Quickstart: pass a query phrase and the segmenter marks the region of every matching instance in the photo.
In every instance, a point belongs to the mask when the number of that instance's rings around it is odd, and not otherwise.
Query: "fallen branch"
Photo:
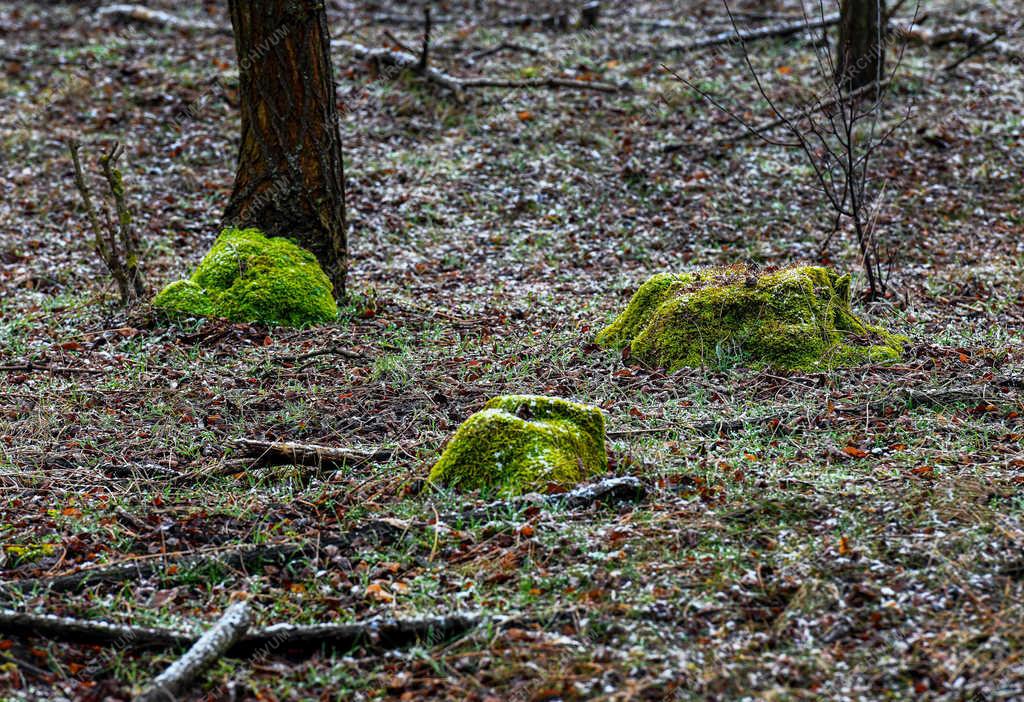
[[[609,93],[620,92],[623,88],[609,83],[556,77],[520,80],[509,80],[485,78],[459,78],[432,67],[421,68],[421,58],[407,52],[383,48],[372,49],[360,44],[335,39],[333,46],[345,51],[362,60],[373,61],[382,66],[400,70],[408,70],[450,91],[460,100],[466,90],[488,88],[524,89],[545,88],[557,89],[564,88],[586,90]]]
[[[495,46],[487,48],[481,48],[477,50],[468,57],[470,63],[474,62],[483,58],[491,56],[504,51],[520,52],[535,56],[541,53],[539,50],[530,46],[505,41]]]
[[[967,55],[964,60],[972,55],[985,51],[993,51],[1007,58],[1018,59],[1024,58],[1024,53],[1001,39],[1001,34],[989,34],[978,29],[970,27],[958,26],[935,30],[930,30],[916,26],[910,31],[902,31],[902,38],[909,43],[927,46],[931,48],[939,48],[953,44],[962,44],[975,51]],[[943,70],[949,71],[962,63],[961,61],[945,67]],[[1014,24],[1006,33],[1012,33],[1018,25]]]
[[[188,690],[200,675],[236,645],[249,628],[251,617],[248,601],[241,601],[230,606],[218,621],[199,638],[185,654],[159,675],[135,698],[135,702],[160,702],[164,700],[175,700]]]
[[[195,641],[195,637],[185,632],[97,621],[83,620],[47,614],[32,614],[0,609],[0,633],[19,636],[35,636],[65,641],[99,644],[112,644],[127,648],[166,648],[187,646]]]
[[[418,642],[433,645],[456,637],[480,625],[485,619],[480,613],[458,613],[453,615],[408,619],[388,619],[377,617],[349,624],[326,624],[308,625],[276,624],[250,632],[238,638],[220,653],[225,656],[240,657],[271,653],[279,649],[286,651],[315,651],[325,647],[348,652],[359,645],[374,650],[392,650]],[[0,633],[25,637],[42,637],[55,640],[97,644],[112,644],[121,649],[168,649],[199,645],[203,637],[181,631],[76,619],[67,617],[21,613],[10,610],[0,610]]]
[[[165,27],[181,31],[204,31],[230,35],[232,32],[231,28],[212,22],[183,19],[170,13],[158,10],[154,10],[138,4],[114,4],[100,9],[97,14],[102,17],[111,17],[122,20],[131,21]]]
[[[802,19],[738,32],[732,29],[688,42],[656,46],[652,46],[650,50],[659,53],[686,53],[712,47],[730,44],[748,43],[754,41],[775,38],[782,38],[835,25],[839,22],[840,15],[836,13],[809,21]]]
[[[240,458],[251,458],[261,465],[300,465],[321,468],[338,468],[368,462],[384,462],[389,460],[396,454],[394,449],[361,450],[345,448],[339,448],[290,442],[274,442],[246,439],[238,439],[231,442]]]

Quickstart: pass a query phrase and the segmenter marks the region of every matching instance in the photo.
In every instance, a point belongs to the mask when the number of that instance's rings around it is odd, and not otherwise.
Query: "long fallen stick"
[[[222,651],[221,655],[240,657],[271,653],[275,651],[317,650],[323,647],[344,651],[360,646],[377,650],[389,650],[420,642],[434,644],[454,638],[478,626],[485,619],[481,613],[471,612],[413,619],[390,619],[378,617],[347,624],[297,625],[282,623],[247,632]],[[197,645],[202,637],[182,631],[77,619],[46,614],[32,614],[0,609],[0,633],[24,637],[35,636],[56,640],[116,646],[123,649],[171,649]]]
[[[238,439],[231,442],[239,457],[256,459],[262,465],[300,465],[318,467],[341,467],[360,463],[388,461],[395,455],[395,450],[387,449],[362,450],[289,442],[275,442],[246,439]]]
[[[837,13],[814,19],[788,22],[737,32],[732,29],[691,41],[681,43],[651,46],[649,52],[654,53],[685,53],[723,45],[774,38],[782,38],[835,25],[839,22],[841,16]]]
[[[177,699],[190,688],[196,679],[212,665],[227,654],[230,649],[235,646],[247,631],[251,622],[250,604],[246,601],[240,601],[230,606],[224,613],[221,618],[194,643],[185,654],[159,675],[135,698],[135,702],[163,702]]]
[[[332,46],[350,53],[358,59],[375,61],[383,66],[401,70],[409,70],[422,76],[427,80],[449,90],[460,98],[466,90],[482,88],[529,89],[547,88],[552,89],[566,88],[611,93],[620,92],[622,87],[608,83],[556,77],[520,80],[493,79],[484,77],[466,78],[459,78],[429,66],[425,68],[421,65],[420,58],[408,52],[383,48],[370,48],[361,44],[340,40],[333,40]]]

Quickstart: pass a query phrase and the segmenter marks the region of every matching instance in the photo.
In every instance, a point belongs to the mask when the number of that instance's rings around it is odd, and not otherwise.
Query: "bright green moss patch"
[[[7,563],[10,567],[20,565],[38,560],[44,557],[50,556],[57,552],[57,548],[56,544],[42,543],[21,545],[15,544],[8,544],[3,546],[3,551],[6,555]]]
[[[429,482],[461,490],[478,489],[508,495],[516,495],[532,491],[543,491],[551,486],[568,487],[607,470],[604,418],[601,409],[560,399],[538,396],[514,395],[494,398],[459,427],[443,454],[430,473]]]
[[[332,284],[320,267],[314,255],[284,238],[268,238],[256,229],[225,229],[189,280],[173,282],[157,295],[153,303],[156,309],[170,316],[221,317],[240,322],[251,322],[300,327],[330,322],[337,318],[338,310],[332,294]]]
[[[740,361],[755,366],[799,370],[819,370],[868,362],[898,361],[906,339],[865,323],[854,315],[850,306],[850,278],[821,267],[801,266],[759,273],[742,265],[679,275],[656,274],[640,287],[623,313],[596,337],[600,345],[617,348],[630,347],[631,356],[651,366],[675,369]]]

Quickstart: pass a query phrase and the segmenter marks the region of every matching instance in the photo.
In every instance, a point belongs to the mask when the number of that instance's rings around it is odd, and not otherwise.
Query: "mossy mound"
[[[332,294],[332,284],[320,267],[314,255],[286,239],[277,237],[269,238],[256,229],[225,229],[219,236],[190,279],[172,283],[159,293],[153,301],[154,308],[171,317],[222,317],[239,322],[256,322],[285,326],[302,327],[330,322],[337,318],[338,310]]]
[[[898,361],[906,339],[865,323],[854,315],[850,306],[850,277],[817,266],[800,266],[760,273],[741,265],[685,274],[661,274],[653,276],[638,289],[624,312],[597,336],[597,344],[608,347],[630,347],[631,356],[652,367],[680,368],[743,362],[752,366],[811,371],[870,362]]]
[[[551,486],[568,487],[608,470],[604,418],[601,409],[560,399],[539,396],[513,395],[494,398],[459,427],[430,473],[429,482],[460,490],[478,489],[505,495],[516,495],[532,491],[542,491]]]

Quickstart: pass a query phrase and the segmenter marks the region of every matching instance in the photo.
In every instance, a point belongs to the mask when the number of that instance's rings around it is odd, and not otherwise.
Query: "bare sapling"
[[[109,271],[118,288],[122,305],[128,306],[137,303],[146,293],[146,285],[140,259],[141,242],[137,231],[133,226],[133,218],[127,202],[122,173],[117,165],[124,152],[123,147],[117,142],[99,160],[101,172],[109,190],[109,198],[113,206],[113,217],[108,204],[104,203],[97,211],[80,159],[81,143],[75,139],[69,139],[67,143],[74,167],[74,182],[83,202],[93,235],[95,250]]]

